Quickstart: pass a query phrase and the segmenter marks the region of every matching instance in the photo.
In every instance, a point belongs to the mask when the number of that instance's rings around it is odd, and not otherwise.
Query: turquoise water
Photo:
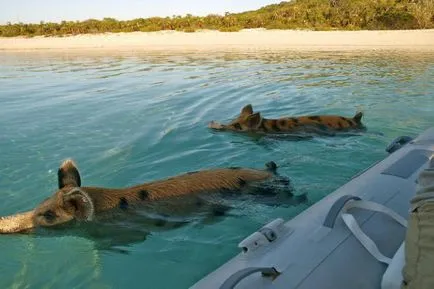
[[[0,288],[187,288],[238,252],[237,243],[261,226],[277,217],[289,219],[349,180],[351,176],[386,156],[384,149],[391,139],[400,135],[416,135],[434,123],[434,54],[372,53],[371,54],[325,53],[265,53],[260,55],[225,53],[207,55],[121,54],[116,56],[92,54],[0,54],[0,215],[29,210],[56,190],[56,168],[64,158],[73,157],[81,170],[83,185],[93,185],[122,187],[203,168],[227,166],[245,166],[261,168],[266,161],[274,160],[281,166],[280,173],[290,177],[298,193],[308,192],[309,204],[293,207],[272,207],[252,202],[217,223],[187,226],[169,231],[154,232],[144,240],[123,244],[115,250],[100,249],[98,241],[73,235],[55,236],[0,235]],[[240,135],[210,132],[206,126],[210,120],[229,121],[247,102],[267,116],[335,113],[351,117],[359,108],[365,112],[364,122],[368,129],[365,134],[345,137],[321,137],[303,141],[288,141],[265,138],[255,139]]]

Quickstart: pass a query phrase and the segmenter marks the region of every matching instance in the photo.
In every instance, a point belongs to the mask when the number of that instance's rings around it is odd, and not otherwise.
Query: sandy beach
[[[39,37],[27,38],[23,37],[5,38],[0,38],[0,51],[24,51],[47,50],[60,51],[71,50],[140,51],[186,51],[193,50],[197,51],[234,50],[309,50],[315,51],[370,50],[401,50],[424,51],[434,51],[434,29],[426,30],[367,31],[310,31],[253,29],[236,32],[202,31],[189,33],[170,31],[93,34],[62,37]]]

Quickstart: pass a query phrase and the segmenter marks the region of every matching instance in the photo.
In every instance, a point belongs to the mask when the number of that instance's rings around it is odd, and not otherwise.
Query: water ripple
[[[0,54],[0,124],[0,186],[4,201],[0,206],[1,215],[31,208],[56,190],[56,173],[59,162],[66,157],[77,159],[84,184],[121,187],[197,169],[225,166],[244,166],[262,168],[267,161],[274,160],[280,165],[280,173],[291,178],[298,192],[308,192],[311,203],[319,200],[345,182],[354,174],[385,156],[384,147],[397,135],[414,135],[434,124],[434,54],[376,53],[357,55],[349,53],[295,53],[266,53],[217,53],[211,57],[204,54],[121,54],[117,56],[84,54]],[[70,288],[76,286],[102,288],[142,288],[144,280],[156,288],[187,287],[237,252],[236,243],[268,221],[277,217],[291,218],[309,205],[291,208],[268,207],[262,204],[249,203],[238,206],[232,216],[212,224],[195,224],[167,232],[157,232],[137,243],[126,245],[119,251],[101,251],[96,248],[98,242],[71,236],[41,239],[25,236],[1,238],[0,246],[9,248],[0,262],[0,270],[5,277],[0,280],[0,287],[50,284],[54,288]],[[368,132],[363,135],[295,141],[281,141],[270,138],[255,139],[244,135],[211,132],[206,125],[211,120],[227,121],[238,115],[241,108],[249,102],[266,117],[329,113],[351,116],[359,109],[363,109]],[[40,270],[40,260],[45,260],[44,275],[31,273]],[[28,241],[36,248],[26,252]],[[161,281],[162,273],[169,277]]]

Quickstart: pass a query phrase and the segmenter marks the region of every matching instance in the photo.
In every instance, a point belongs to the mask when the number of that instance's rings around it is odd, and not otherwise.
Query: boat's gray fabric
[[[329,289],[380,289],[382,276],[388,266],[379,262],[369,254],[355,237],[351,235],[335,250],[312,272],[303,281],[300,285],[294,288],[301,289],[310,289],[314,288]],[[405,228],[392,220],[388,217],[382,214],[376,213],[365,222],[361,227],[366,234],[373,240],[384,254],[390,257],[394,256],[396,251],[402,243],[405,235]],[[394,198],[385,204],[387,206],[399,213],[403,216],[407,216],[408,203],[413,193],[404,191],[395,195]],[[369,213],[360,211],[356,213],[357,219]]]
[[[391,175],[402,178],[406,179],[410,177],[414,173],[423,165],[428,161],[428,156],[429,151],[423,150],[412,150],[403,157],[398,160],[382,172],[382,174]]]
[[[419,135],[412,143],[417,144],[422,144],[420,145],[427,144],[432,145],[434,142],[434,127],[431,127]]]

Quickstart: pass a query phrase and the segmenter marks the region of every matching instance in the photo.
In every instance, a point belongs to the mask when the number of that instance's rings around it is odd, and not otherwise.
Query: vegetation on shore
[[[111,18],[105,18],[101,20],[90,19],[85,21],[63,21],[59,23],[46,23],[42,22],[38,24],[10,23],[0,26],[0,36],[6,37],[21,36],[60,36],[90,33],[121,32],[173,30],[188,32],[193,32],[200,29],[209,29],[223,31],[237,31],[250,28],[283,29],[341,30],[354,30],[417,29],[434,28],[434,0],[295,0],[288,2],[282,2],[278,4],[269,5],[257,10],[234,14],[228,13],[224,15],[210,15],[203,17],[198,17],[191,15],[184,16],[142,18],[131,20],[121,21]]]

